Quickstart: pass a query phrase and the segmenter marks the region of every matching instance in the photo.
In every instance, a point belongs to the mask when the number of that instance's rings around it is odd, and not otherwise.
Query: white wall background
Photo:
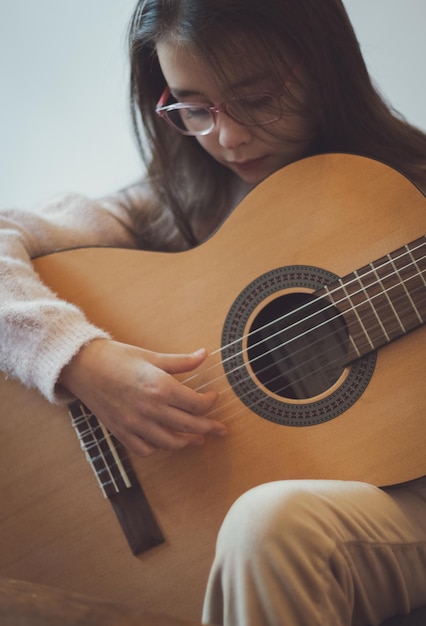
[[[95,196],[110,192],[134,180],[141,169],[131,129],[127,106],[127,67],[125,38],[127,23],[137,0],[0,0],[0,206],[31,207],[61,192],[76,191]],[[424,64],[426,57],[426,39],[423,34],[426,21],[426,0],[344,0],[361,44],[370,70],[388,100],[412,122],[426,130],[426,89]]]

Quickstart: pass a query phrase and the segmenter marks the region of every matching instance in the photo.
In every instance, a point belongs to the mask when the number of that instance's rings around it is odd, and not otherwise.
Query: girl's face
[[[217,161],[234,172],[239,178],[250,185],[255,185],[277,170],[294,161],[308,155],[310,147],[314,139],[313,125],[305,115],[288,111],[277,121],[264,127],[245,126],[230,118],[226,113],[220,112],[217,117],[217,123],[211,134],[195,137],[200,145]],[[163,74],[172,94],[177,101],[184,102],[210,104],[218,106],[227,99],[227,94],[220,93],[211,75],[211,69],[187,47],[171,42],[164,42],[157,45],[157,54]],[[241,95],[252,95],[277,92],[278,88],[267,71],[258,72],[258,68],[242,64],[235,85]],[[287,86],[302,104],[305,97],[301,92],[300,81],[301,71],[298,67],[298,82],[288,83]]]

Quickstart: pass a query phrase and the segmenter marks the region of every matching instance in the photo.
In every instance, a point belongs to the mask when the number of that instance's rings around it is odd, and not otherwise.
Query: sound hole
[[[339,312],[334,306],[310,293],[296,292],[280,296],[268,303],[256,316],[251,326],[248,341],[248,356],[253,373],[268,390],[284,398],[299,400],[311,398],[325,392],[338,380],[344,370],[347,351],[348,335],[345,323]]]

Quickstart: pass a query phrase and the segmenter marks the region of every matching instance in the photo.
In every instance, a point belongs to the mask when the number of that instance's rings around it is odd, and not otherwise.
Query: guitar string
[[[260,397],[255,400],[250,400],[250,403],[244,402],[244,399],[250,395],[250,390],[244,393],[239,395],[238,399],[242,401],[237,404],[237,402],[235,398],[227,402],[221,404],[221,406],[215,408],[209,413],[209,417],[211,417],[215,414],[220,413],[228,407],[233,405],[237,405],[238,407],[232,414],[227,413],[222,419],[221,417],[221,422],[225,423],[231,420],[243,412],[244,412],[247,407],[251,410],[263,401],[264,401],[264,397]],[[284,386],[277,389],[275,393],[279,394],[284,391],[286,387]]]
[[[237,416],[245,411],[247,406],[251,410],[264,399],[261,397],[254,401],[252,399],[249,404],[244,402],[245,398],[251,394],[248,392],[239,396],[240,403],[238,399],[234,398],[228,402],[226,402],[216,409],[214,409],[208,414],[211,416],[218,412],[223,410],[232,405],[235,405],[238,401],[238,408],[231,414],[228,413],[221,421],[224,423],[235,418]],[[91,445],[86,447],[89,449],[95,448],[99,450],[100,445],[107,437],[103,435],[100,439],[95,435],[93,429],[90,427],[89,429],[94,439]],[[97,471],[92,464],[92,466],[99,483],[105,495],[106,493],[98,475]],[[281,392],[284,388],[282,387],[276,391]],[[91,461],[90,454],[88,459]],[[117,462],[114,461],[112,465],[113,465]]]
[[[117,494],[120,489],[117,481],[117,477],[113,475],[113,469],[117,468],[124,483],[125,487],[131,487],[131,482],[127,472],[123,465],[123,461],[127,458],[127,455],[120,455],[107,429],[103,426],[92,412],[88,413],[81,407],[82,414],[77,418],[73,418],[81,448],[85,452],[105,496],[107,496],[106,489],[111,485]],[[106,442],[108,446],[108,451],[102,450],[101,444]],[[104,465],[99,470],[94,464],[100,461]],[[96,420],[96,425],[92,426],[90,420],[93,416]],[[89,453],[95,448],[98,456],[93,456]],[[110,479],[106,480],[101,475],[106,473]],[[113,462],[107,460],[107,455],[112,456]],[[100,438],[96,432],[97,430],[103,434]],[[85,425],[87,429],[80,428],[81,424]],[[83,441],[89,437],[90,441]]]
[[[211,384],[216,381],[225,376],[226,375],[222,375],[213,381],[209,381],[209,384]],[[322,325],[329,323],[330,323],[331,320],[324,320],[326,321],[321,324]],[[299,335],[298,337],[294,338],[294,337],[290,340],[293,341],[294,341],[300,337]],[[322,339],[324,339],[331,335],[330,334],[324,337],[323,335]],[[232,356],[228,358],[234,358],[235,360],[236,355],[232,355]],[[399,268],[398,272],[399,271],[401,271],[406,268]],[[373,297],[377,297],[381,295],[380,293]],[[258,355],[260,356],[255,358],[260,358],[264,355]],[[360,306],[364,303],[361,303],[356,306]],[[400,258],[403,256],[405,256],[405,254],[398,257]],[[399,285],[396,285],[391,288],[397,287]],[[409,279],[417,277],[415,276],[411,277]],[[261,370],[257,373],[260,373],[264,370]],[[293,385],[296,382],[298,381],[293,381]],[[370,301],[367,298],[366,302]],[[308,332],[310,332],[314,329],[310,329],[310,331]],[[206,371],[205,369],[203,373],[207,372]],[[420,259],[417,261],[421,260],[423,259]],[[356,294],[352,294],[352,296],[354,295]],[[274,350],[276,349],[278,348],[274,348]],[[295,353],[293,353],[293,357]],[[204,387],[205,385],[201,386]],[[255,331],[258,332],[258,331],[259,330]],[[404,266],[407,267],[409,266]],[[388,277],[383,277],[386,278]],[[283,331],[278,331],[281,332]],[[211,366],[214,367],[216,366]],[[207,368],[210,369],[212,368]],[[266,369],[268,368],[263,368]],[[234,371],[236,370],[231,370]],[[243,382],[245,381],[240,381]],[[384,263],[383,265],[385,265]],[[333,304],[332,306],[334,306]],[[285,317],[284,315],[283,317]],[[276,334],[278,334],[277,332]],[[261,343],[260,341],[259,343]],[[238,369],[237,367],[236,369]],[[268,384],[267,382],[266,384]],[[383,281],[383,278],[382,279]],[[274,321],[275,323],[275,320]]]
[[[304,375],[299,378],[293,379],[290,383],[286,383],[273,392],[279,394],[296,384],[301,383],[320,372],[323,368],[322,364],[320,367],[311,371],[308,376]],[[244,384],[252,378],[248,375],[233,383],[232,388],[229,384],[223,389],[218,391],[219,395],[223,395],[228,392]],[[213,408],[209,415],[210,417],[235,402],[235,398],[229,402],[224,404],[219,407]],[[278,374],[262,383],[265,387],[282,378],[282,374]],[[338,357],[326,361],[327,365],[331,366],[335,364],[341,365],[341,359]],[[254,390],[238,394],[238,398],[242,399],[250,395]],[[298,370],[298,366],[286,369],[286,375],[290,374]],[[285,357],[276,362],[281,364],[293,356],[291,353],[290,357]],[[304,361],[304,365],[309,365],[312,361],[316,361],[315,357]],[[256,374],[263,373],[271,367],[268,365]],[[223,374],[214,381],[227,378],[227,374]],[[328,335],[320,339],[320,341],[333,335],[333,333],[329,333]],[[249,405],[254,407],[257,402],[262,401],[262,397],[257,401]],[[243,364],[234,369],[246,368]],[[316,342],[313,342],[310,347],[312,348]],[[214,387],[217,389],[217,385]],[[226,417],[232,417],[234,415]]]
[[[246,406],[251,409],[264,400],[264,397],[260,397],[255,400],[250,400],[250,403],[244,402],[244,399],[250,396],[254,390],[250,390],[238,395],[238,399],[242,401],[243,405],[237,410],[221,419],[224,423],[244,411]],[[237,398],[233,398],[229,401],[221,404],[221,405],[214,408],[209,413],[209,417],[214,417],[214,415],[221,412],[228,407],[237,403]],[[224,393],[231,391],[235,386],[240,385],[240,380],[236,385],[234,383],[234,387],[227,386],[224,390],[219,391],[219,395],[224,395]],[[286,384],[273,391],[278,395],[286,390],[290,385]],[[293,385],[306,379],[306,375],[294,380],[291,384]],[[269,380],[265,385],[269,384],[282,377],[278,375]],[[339,359],[335,358],[327,364],[331,365],[339,363]],[[251,377],[247,376],[245,380],[241,381],[242,384]],[[310,373],[310,376],[316,373],[315,371]],[[320,367],[317,372],[321,369]]]
[[[200,391],[204,388],[214,384],[221,380],[235,374],[238,370],[247,368],[244,362],[232,369],[228,369],[226,373],[222,373],[214,379],[209,379],[208,382],[198,386],[195,390]],[[300,335],[297,337],[293,337],[288,341],[281,344],[252,358],[248,359],[251,365],[258,360],[279,350],[297,340],[304,335]],[[294,357],[307,350],[305,346],[298,350],[292,350],[291,353],[281,359],[274,359],[272,364],[279,365],[287,361],[294,361]],[[323,333],[317,340],[310,340],[309,349],[312,353],[316,345],[338,334],[334,329],[327,334]],[[300,379],[293,380],[290,386],[298,382],[302,382],[317,374],[320,370],[312,370],[307,376]],[[271,368],[271,364],[269,364],[260,369],[256,368],[255,373],[257,377]],[[321,324],[317,325],[314,330],[327,325],[340,316],[335,316],[335,318],[327,319]],[[286,367],[286,374],[288,375],[299,369],[297,365],[294,367]],[[303,360],[305,366],[318,359],[315,355],[312,358]],[[251,377],[247,376],[234,384],[234,386],[243,384]],[[211,370],[222,365],[223,361],[221,361],[208,368]],[[272,379],[262,383],[267,387],[276,379]],[[411,304],[401,313],[412,312]],[[334,343],[334,347],[338,347],[342,346],[344,342]],[[322,351],[322,355],[326,357],[331,350]],[[362,332],[354,336],[356,338],[365,336]],[[245,349],[236,354],[241,355],[249,351]],[[327,360],[327,365],[332,365],[334,361]],[[284,334],[288,329],[284,329],[281,333]],[[371,312],[369,317],[373,318]],[[236,359],[236,356],[230,358]]]
[[[251,392],[247,392],[236,398],[234,398],[227,402],[221,404],[221,406],[212,410],[209,414],[210,417],[217,413],[222,411],[228,407],[238,403],[238,408],[231,414],[227,413],[227,415],[220,420],[225,423],[233,419],[237,416],[245,411],[247,406],[250,410],[258,405],[264,398],[261,397],[254,401],[252,399],[249,404],[244,402],[244,400]],[[90,446],[86,446],[89,450],[94,448],[99,449],[101,443],[105,440],[105,435],[98,439],[95,438]],[[106,495],[96,470],[92,463],[92,467],[97,477],[99,483],[105,495]],[[283,391],[283,387],[276,391],[279,392]],[[94,437],[98,437],[93,433],[92,429],[90,429]],[[231,391],[231,387],[228,387],[227,391]],[[88,459],[91,461],[90,454]]]
[[[390,265],[395,261],[401,259],[407,255],[412,256],[412,252],[416,251],[426,246],[426,241],[418,246],[403,253],[394,259],[390,259],[379,266],[373,267],[360,278],[364,278],[370,274],[375,275],[376,272]],[[270,322],[252,332],[255,333],[261,332],[273,324],[283,321],[291,315],[299,314],[311,305],[310,301]],[[251,332],[234,340],[228,344],[210,352],[210,356],[214,356],[222,351],[230,349],[233,345],[238,344],[243,340],[248,340],[252,333]],[[331,302],[328,307],[324,308],[323,312],[330,308],[335,308],[337,305],[350,300],[350,298],[358,295],[363,294],[364,288],[360,288],[358,291],[335,302]],[[337,287],[332,290],[328,290],[328,296],[333,295],[343,288],[359,281],[360,276],[344,284],[341,278]],[[397,272],[393,271],[385,276],[380,277],[374,282],[367,286],[367,288],[373,288],[378,285],[381,285],[383,292],[386,293],[383,289],[382,281],[396,276]],[[397,270],[400,272],[415,267],[417,268],[417,264],[426,258],[424,255],[419,259],[414,260],[405,266]],[[183,382],[185,384],[208,372],[210,368],[205,368],[201,374],[196,373],[186,378]],[[321,300],[329,301],[329,297],[321,296],[316,299],[321,302]],[[371,300],[366,297],[365,301],[359,303],[359,307],[367,303]],[[302,323],[314,315],[312,315],[302,319],[300,323]],[[319,291],[328,285],[323,285],[317,290]],[[421,272],[417,272],[413,277],[414,278]],[[227,358],[234,358],[237,355],[233,355]],[[338,282],[337,280],[330,284],[334,284]],[[226,363],[226,358],[222,361]],[[382,295],[381,292],[378,296]]]
[[[294,315],[312,305],[311,301],[271,322],[262,327],[243,336],[233,341],[222,348],[213,351],[209,354],[212,357],[234,345],[239,344],[244,340],[255,334],[260,332],[271,325],[283,320],[290,315]],[[331,304],[323,309],[320,313],[315,312],[299,321],[289,325],[285,330],[288,331],[312,318],[319,317],[323,313],[329,309],[335,309],[337,305],[359,294],[363,293],[363,288],[348,297],[343,298]],[[185,384],[200,377],[206,377],[204,375],[220,365],[245,354],[247,350],[244,349],[225,358],[218,364],[216,363],[206,368],[202,371],[186,378],[183,382]],[[380,307],[373,307],[372,302],[373,299],[383,297],[383,293],[379,293],[362,301],[348,309],[345,313],[354,311],[369,303],[372,309],[369,314],[370,318],[374,318],[376,312],[380,311]],[[300,334],[290,340],[290,342],[299,340],[308,334],[335,319],[340,318],[340,313],[317,325],[312,327],[306,332]],[[258,346],[267,339],[269,340],[284,332],[280,329],[266,338],[252,345],[251,348]],[[393,289],[399,288],[401,284],[395,284],[383,292],[387,294]],[[208,384],[218,379],[214,379],[196,388],[196,392],[200,390]],[[365,333],[361,332],[353,336],[354,340],[360,337],[365,337]],[[420,274],[416,274],[407,278],[404,282],[417,278]],[[402,295],[399,299],[393,299],[395,303],[402,299],[406,302],[406,297]],[[281,348],[288,344],[282,344],[273,348],[273,350]],[[385,324],[394,317],[391,315],[386,319],[384,319]],[[325,297],[321,296],[317,300],[329,300]],[[260,355],[255,358],[260,358],[269,353],[267,352]],[[388,302],[382,308],[388,309]],[[419,273],[422,274],[426,272],[426,268]],[[420,288],[413,291],[413,294],[418,292]],[[400,271],[409,267],[408,265],[404,268],[400,268]],[[385,279],[383,277],[380,282]]]
[[[105,454],[98,444],[103,442],[107,442],[105,433],[99,420],[94,427],[89,420],[95,415],[93,413],[84,411],[79,417],[73,420],[77,428],[77,435],[83,450],[89,452],[95,447],[98,449],[98,456],[91,456],[90,459],[92,462],[103,461]],[[97,431],[101,431],[102,436],[98,436]],[[86,429],[80,428],[83,423],[86,427]],[[106,471],[104,469],[100,471]]]
[[[95,463],[102,457],[100,456],[101,444],[105,438],[105,434],[99,439],[90,423],[90,418],[95,415],[86,413],[77,418],[73,418],[73,424],[76,430],[81,449],[83,450],[90,465],[96,477],[98,484],[102,491],[104,496],[107,497],[107,492],[106,490],[112,482],[111,480],[105,481],[101,476],[101,472],[96,468]],[[92,457],[90,452],[95,446],[98,452],[98,457]],[[85,430],[78,428],[83,423],[87,426]],[[109,471],[109,466],[105,465],[102,472]],[[90,444],[83,440],[88,437],[90,437]],[[101,423],[98,421],[99,427]]]
[[[250,395],[250,391],[239,395],[238,398],[233,398],[228,402],[222,403],[220,407],[212,410],[209,414],[210,417],[215,413],[222,411],[228,407],[245,398]],[[90,450],[94,448],[98,449],[101,442],[105,441],[106,437],[104,436],[99,438],[94,432],[89,423],[89,430],[94,440],[89,444],[85,444],[86,449]],[[250,403],[240,407],[237,411],[235,411],[230,415],[228,415],[221,421],[226,422],[245,410],[245,406],[251,408],[255,406],[264,399],[261,397],[255,401],[251,400]],[[275,393],[279,393],[285,390],[288,385],[284,385],[275,391]],[[231,391],[231,387],[227,386],[226,390],[218,392],[222,394],[227,391]],[[270,383],[282,376],[278,375],[267,382]],[[303,378],[294,380],[292,384],[294,384],[304,379],[306,377],[301,377]],[[329,365],[339,361],[335,359],[329,362]]]
[[[422,245],[417,246],[417,248],[411,249],[404,253],[394,259],[390,259],[384,263],[382,265],[372,269],[370,273],[379,270],[386,265],[390,264],[388,263],[393,263],[397,260],[408,254],[412,256],[412,253],[417,250],[421,248],[425,244],[420,244]],[[105,441],[107,438],[105,433],[101,438],[98,437],[94,434],[92,429],[90,428],[92,432],[93,438],[96,441],[90,446],[85,445],[87,444],[83,444],[85,449],[89,450],[91,447],[95,447],[99,448],[99,446],[97,442]],[[410,265],[418,265],[416,264],[421,261],[425,258],[423,257],[420,259],[415,259]],[[379,278],[381,279],[376,282],[378,283],[392,276],[392,274],[388,274],[387,276],[381,277]],[[403,268],[397,268],[397,270],[393,273],[396,274],[402,271],[408,267],[410,266],[408,265]],[[286,386],[279,389],[278,392],[283,390],[289,385],[286,385]],[[323,323],[330,323],[331,320],[327,320]],[[232,355],[232,356],[228,358],[235,358],[236,355]],[[272,323],[276,323],[278,321],[274,319]],[[114,445],[111,441],[110,441],[109,446]],[[356,282],[356,281],[358,277],[352,281],[350,282]],[[365,278],[366,274],[359,278]],[[339,291],[337,290],[341,287],[334,289],[334,291]],[[382,294],[377,294],[376,296],[373,296],[374,298]],[[369,302],[369,298],[367,298],[365,302]],[[412,276],[414,277],[409,277],[409,279],[414,278],[417,276]],[[295,311],[292,311],[291,314],[295,314]],[[259,332],[260,329],[258,329],[254,332]],[[279,378],[279,376],[272,379],[271,383],[275,378]],[[370,287],[374,285],[373,283],[372,285],[368,285],[368,287]],[[399,286],[400,285],[396,285],[392,287],[391,288]],[[304,305],[304,306],[299,308],[303,308],[308,305]],[[352,297],[357,294],[352,294],[351,297]],[[423,269],[420,273],[422,274],[424,270]],[[335,304],[332,304],[331,307],[335,306]],[[104,456],[103,452],[101,451],[102,456]],[[292,337],[292,341],[296,340]],[[298,381],[297,380],[292,383],[293,384]],[[234,343],[241,340],[236,340]],[[121,475],[122,474],[122,470],[120,470]],[[207,372],[206,371],[205,369],[203,373]],[[359,306],[361,305],[359,304],[355,306]],[[286,317],[287,314],[282,318]],[[311,329],[309,332],[313,331]],[[365,304],[366,303],[362,303],[360,304]],[[271,324],[266,325],[267,326]],[[214,354],[213,352],[212,355]],[[115,450],[115,445],[114,448]]]
[[[273,324],[283,321],[289,316],[303,312],[303,310],[311,306],[311,302],[307,302],[297,308],[266,324],[262,327],[252,332],[256,333],[262,331]],[[212,351],[209,355],[213,356],[218,353],[230,349],[233,345],[249,338],[252,333],[249,333],[234,340],[228,344]],[[362,288],[348,296],[346,296],[341,299],[330,303],[328,308],[332,308],[364,292],[364,288]],[[387,265],[389,265],[395,260],[400,259],[411,252],[406,252],[395,259],[391,259],[376,268],[374,267],[368,272],[361,277],[364,278],[369,274],[373,274]],[[328,290],[329,295],[336,293],[343,288],[359,281],[359,277],[355,277],[354,279],[346,283],[342,283],[342,278],[339,282],[339,284],[334,290]],[[398,273],[394,271],[387,275],[380,277],[375,281],[366,287],[370,288],[380,285],[385,280],[391,278]],[[419,261],[423,261],[426,257],[423,257],[412,262],[402,268],[399,268],[399,272],[415,267]],[[185,379],[184,384],[197,377],[197,373]],[[371,301],[368,297],[364,301],[359,303],[359,307]],[[322,300],[329,301],[328,296],[320,296],[317,300]],[[312,315],[302,319],[300,323],[302,323],[314,315]],[[328,285],[323,285],[317,290],[319,291]],[[425,246],[426,243],[419,246],[415,250]],[[386,294],[386,289],[382,291]],[[328,310],[325,307],[323,311]],[[204,369],[203,373],[208,371]],[[333,281],[333,284],[338,281]],[[348,311],[352,310],[349,307]],[[418,275],[417,273],[413,278]],[[382,295],[381,292],[378,296]]]
[[[99,422],[102,432],[104,436],[108,443],[109,450],[108,451],[113,457],[115,462],[115,466],[119,468],[120,475],[124,482],[126,488],[131,487],[131,483],[126,470],[124,468],[117,450],[117,448],[111,439],[109,433],[103,424]],[[114,479],[114,485],[117,492],[119,491],[118,484]]]
[[[97,456],[89,455],[90,461],[94,464],[100,461],[105,465],[101,469],[94,468],[104,486],[113,485],[116,491],[118,491],[116,477],[111,476],[111,468],[123,466],[118,461],[117,449],[111,438],[111,434],[104,428],[102,428],[102,424],[98,421],[99,426],[92,428],[88,420],[95,414],[90,413],[80,419],[89,427],[85,431],[81,430],[82,435],[86,437],[90,436],[90,441],[83,442],[82,449],[89,453],[96,449]],[[106,456],[102,449],[101,444],[108,444],[108,450]],[[110,477],[107,481],[100,476],[105,473],[108,473]],[[112,456],[113,462],[107,460],[107,456]],[[124,467],[122,467],[119,472],[123,476]],[[115,448],[116,454],[112,453],[111,446]],[[102,434],[100,436],[98,432]]]
[[[334,321],[340,318],[342,314],[338,314],[333,317],[327,319],[306,331],[270,349],[265,351],[253,358],[249,359],[250,364],[288,346],[292,343],[304,338],[314,331],[318,330],[324,326],[330,325]],[[252,347],[251,345],[249,349],[245,348],[231,356],[216,363],[200,373],[200,376],[206,372],[223,364],[224,361],[234,360],[239,357],[247,353]],[[336,335],[336,331],[334,330],[327,334],[322,334],[317,341],[310,342],[310,348],[313,348],[316,344]],[[258,342],[253,346],[259,346],[267,341],[273,336],[282,335],[288,332],[291,327],[291,325]],[[195,388],[195,391],[200,391],[204,388],[226,376],[226,374],[222,374],[214,379],[209,379],[209,381]],[[376,318],[375,312],[379,311],[381,307],[376,307],[363,317],[366,321]],[[351,336],[356,343],[358,339],[365,339],[365,334],[363,330]],[[294,357],[307,349],[304,347],[299,350],[293,350],[287,359]],[[228,375],[234,373],[245,366],[244,362],[240,365],[227,371]],[[400,309],[400,313],[404,314],[414,310],[410,302],[405,309]],[[407,302],[406,297],[402,295],[393,302],[404,300],[404,305]],[[383,318],[386,326],[386,322],[394,319],[391,314],[387,320]],[[342,346],[344,342],[334,344],[338,347]],[[412,293],[417,293],[421,289],[415,289]],[[280,364],[282,360],[278,360],[274,363]],[[381,309],[388,308],[386,303]],[[389,339],[384,343],[390,343]],[[264,370],[258,370],[261,374]],[[271,367],[267,365],[266,369]],[[291,370],[285,370],[291,373]],[[304,362],[310,362],[309,360]]]
[[[119,493],[121,490],[119,479],[120,477],[124,487],[128,488],[132,486],[130,475],[124,466],[129,457],[122,446],[118,449],[112,438],[111,433],[99,422],[94,414],[85,412],[80,418],[80,422],[87,426],[86,430],[81,429],[81,435],[87,437],[91,437],[90,442],[82,443],[80,439],[80,444],[94,472],[101,490],[106,498],[110,497],[109,490],[112,487],[115,493]],[[98,426],[93,429],[90,423],[92,417],[97,420]],[[108,451],[105,457],[101,446],[106,442],[108,446]],[[100,461],[104,464],[102,468],[97,468],[95,464]],[[118,469],[119,474],[119,478],[115,477],[113,471]],[[107,480],[101,476],[104,474],[110,477]],[[103,436],[99,436],[95,431],[100,431]],[[93,456],[93,451],[97,452],[97,456]]]

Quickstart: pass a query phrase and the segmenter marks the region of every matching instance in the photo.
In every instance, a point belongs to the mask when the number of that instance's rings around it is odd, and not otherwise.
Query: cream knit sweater
[[[41,283],[31,264],[31,259],[54,251],[81,246],[104,245],[127,247],[136,247],[136,241],[128,211],[120,196],[112,196],[106,200],[93,201],[77,195],[69,195],[51,202],[42,208],[33,211],[13,210],[0,210],[0,369],[8,376],[18,379],[27,386],[37,388],[50,402],[58,402],[70,399],[56,383],[62,369],[84,344],[95,338],[108,336],[105,332],[91,325],[80,310],[74,306],[59,299]]]
[[[53,252],[77,247],[110,246],[129,248],[145,247],[173,251],[188,249],[188,245],[178,227],[171,212],[159,206],[148,179],[143,179],[125,190],[96,201],[76,194],[61,197],[35,210],[25,211],[17,209],[0,210],[0,371],[30,387],[38,389],[50,402],[70,401],[70,396],[56,383],[63,368],[84,344],[96,338],[109,336],[105,332],[89,323],[80,309],[59,299],[41,282],[32,265],[31,259]],[[190,218],[200,241],[214,230],[222,217],[215,215],[209,220],[198,215]],[[236,206],[248,192],[248,186],[237,181],[232,198],[231,208]]]

